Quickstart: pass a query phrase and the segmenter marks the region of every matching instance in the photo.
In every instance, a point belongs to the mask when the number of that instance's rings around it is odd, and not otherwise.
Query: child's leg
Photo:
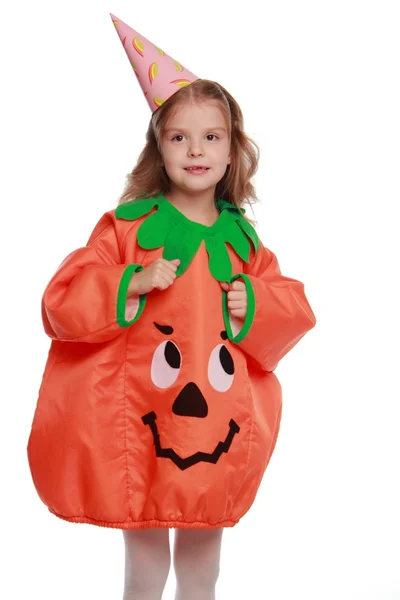
[[[215,600],[215,586],[218,578],[220,567],[220,557],[223,528],[217,529],[176,529],[173,559],[177,585],[175,600]]]
[[[167,580],[171,561],[168,528],[150,528],[146,529],[123,530],[125,546],[125,583],[123,600],[161,600],[163,591]]]

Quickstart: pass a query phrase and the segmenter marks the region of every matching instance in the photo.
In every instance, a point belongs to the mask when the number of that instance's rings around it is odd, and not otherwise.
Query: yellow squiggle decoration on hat
[[[186,79],[177,79],[170,82],[170,83],[178,85],[180,87],[184,87],[190,84],[192,82]]]
[[[173,62],[178,71],[183,71],[183,67],[182,66],[178,61],[174,60]]]
[[[140,41],[138,37],[135,37],[132,42],[132,45],[135,50],[143,57],[143,52],[144,46],[142,42]]]
[[[150,65],[148,72],[150,84],[152,84],[153,79],[157,76],[158,72],[158,64],[159,63],[155,62]]]

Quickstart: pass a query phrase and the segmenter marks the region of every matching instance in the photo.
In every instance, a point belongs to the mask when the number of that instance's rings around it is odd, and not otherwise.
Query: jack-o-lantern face
[[[153,410],[142,417],[143,424],[149,425],[153,436],[157,457],[170,458],[182,471],[202,461],[216,464],[223,453],[228,453],[234,437],[240,430],[238,424],[231,418],[227,424],[227,434],[224,441],[218,440],[212,452],[199,451],[186,458],[180,457],[173,448],[163,448],[161,442],[156,422],[157,415]],[[182,354],[177,344],[171,340],[167,340],[158,345],[153,354],[151,366],[151,380],[156,387],[165,389],[173,385],[178,378],[182,364]],[[226,392],[231,386],[234,379],[234,361],[227,347],[223,344],[217,344],[209,355],[207,369],[209,384],[218,392]],[[181,389],[173,402],[172,411],[175,415],[191,418],[206,418],[209,412],[207,401],[198,385],[192,381],[188,381]],[[163,326],[153,322],[159,331],[167,335],[173,334],[174,329],[170,326]],[[221,339],[227,339],[226,331],[221,331]]]

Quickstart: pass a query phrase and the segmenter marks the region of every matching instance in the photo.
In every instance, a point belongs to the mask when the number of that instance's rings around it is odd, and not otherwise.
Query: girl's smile
[[[196,175],[203,175],[208,172],[209,168],[210,167],[186,167],[185,169],[189,174]]]

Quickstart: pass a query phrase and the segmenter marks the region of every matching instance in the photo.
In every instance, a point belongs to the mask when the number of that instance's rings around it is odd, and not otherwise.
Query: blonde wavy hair
[[[166,100],[152,115],[146,135],[146,143],[131,173],[127,174],[127,181],[124,191],[119,200],[118,204],[156,195],[160,193],[165,194],[170,190],[170,180],[162,164],[162,159],[159,144],[169,119],[183,104],[190,102],[200,102],[210,100],[217,101],[226,121],[231,142],[231,160],[223,177],[216,185],[215,198],[227,201],[240,208],[246,205],[251,205],[258,201],[251,179],[257,170],[260,152],[258,145],[246,135],[244,131],[243,114],[237,102],[228,91],[216,82],[205,79],[199,79],[180,89]],[[253,222],[249,217],[248,221]]]

